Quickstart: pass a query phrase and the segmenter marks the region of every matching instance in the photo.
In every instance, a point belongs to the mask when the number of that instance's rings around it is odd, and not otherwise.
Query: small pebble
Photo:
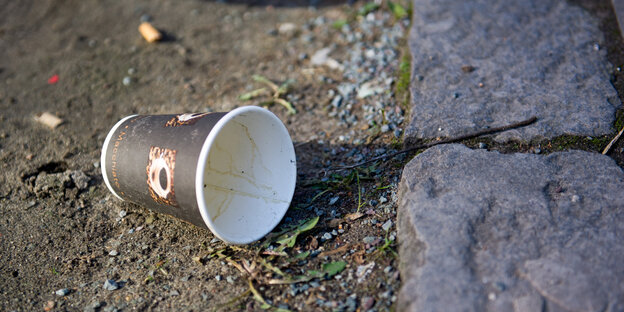
[[[332,237],[331,233],[327,232],[322,236],[322,239],[326,240],[330,240]]]
[[[492,292],[488,294],[488,299],[491,301],[495,301],[497,297],[495,293]]]
[[[119,213],[119,217],[124,218],[127,214],[128,213],[124,210],[121,210]]]
[[[374,207],[378,205],[378,201],[373,199],[369,201],[370,205]]]
[[[571,199],[572,202],[575,203],[580,201],[580,196],[579,196],[575,194],[575,195],[572,196]]]
[[[535,150],[534,148],[534,153],[536,154],[540,154],[541,153],[541,149],[540,148],[536,148]]]
[[[232,276],[227,276],[226,279],[227,282],[231,284],[235,283],[234,282],[234,277]]]
[[[329,205],[333,205],[339,200],[339,196],[337,196],[332,198],[331,198],[329,202]]]
[[[142,14],[140,18],[140,22],[151,22],[152,19],[150,15],[146,14]]]
[[[391,267],[393,266],[388,266],[384,268],[384,273],[389,274],[387,273],[391,273],[393,268]]]
[[[106,280],[103,286],[103,288],[107,290],[112,291],[119,289],[119,285],[113,280]]]
[[[58,296],[65,296],[69,294],[70,292],[70,290],[66,288],[63,288],[58,290],[54,293]]]
[[[297,27],[295,24],[291,23],[284,23],[278,26],[278,33],[283,34],[290,34],[294,33],[297,29]]]
[[[118,255],[118,252],[116,250],[112,250],[108,253],[110,254],[108,255],[113,257]]]
[[[221,281],[222,279],[223,278],[219,275],[216,275],[215,278],[217,281]]]
[[[131,75],[135,74],[136,72],[137,71],[133,68],[129,68],[128,70],[128,74]]]
[[[362,297],[360,305],[362,311],[366,311],[372,308],[375,302],[374,298],[367,296],[363,297]]]
[[[381,132],[385,133],[390,131],[390,126],[386,124],[384,125],[382,125],[380,131],[381,129]]]
[[[384,299],[387,299],[391,297],[393,292],[391,291],[393,290],[389,290],[380,294],[380,297]]]
[[[169,295],[172,296],[179,296],[180,294],[178,291],[174,290],[170,292]]]
[[[388,200],[386,197],[382,196],[380,196],[379,201],[381,204],[386,203]]]
[[[357,307],[357,296],[354,294],[347,298],[346,303],[347,309],[350,311],[355,311]]]
[[[331,103],[332,106],[336,108],[339,108],[341,105],[343,101],[343,97],[340,95],[336,95],[333,99]]]
[[[387,232],[388,231],[389,231],[393,223],[392,220],[388,220],[382,225],[382,229]]]
[[[336,236],[338,235],[338,232],[335,230],[334,229],[331,233],[331,235]]]
[[[482,142],[481,141],[478,145],[478,148],[481,149],[485,149],[487,148],[487,144]]]
[[[125,86],[129,86],[131,84],[132,80],[132,78],[128,76],[127,76],[123,78],[122,83]]]

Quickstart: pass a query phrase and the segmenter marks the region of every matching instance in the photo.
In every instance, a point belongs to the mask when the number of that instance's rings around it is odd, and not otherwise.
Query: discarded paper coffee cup
[[[103,178],[110,191],[118,198],[145,206],[156,211],[169,214],[202,227],[207,227],[218,237],[227,243],[244,244],[258,240],[271,231],[284,216],[291,202],[296,182],[296,162],[294,148],[287,130],[279,118],[266,109],[247,105],[227,113],[211,113],[168,115],[133,115],[122,119],[112,128],[104,142],[101,159]]]

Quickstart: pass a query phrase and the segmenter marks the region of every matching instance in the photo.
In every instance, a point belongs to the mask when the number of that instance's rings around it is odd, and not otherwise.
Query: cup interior
[[[296,161],[294,148],[287,130],[279,118],[266,109],[252,106],[235,109],[222,117],[212,130],[206,140],[200,154],[196,179],[198,205],[204,221],[215,235],[226,242],[234,244],[245,244],[258,240],[268,233],[278,224],[285,214],[291,202],[296,182]]]

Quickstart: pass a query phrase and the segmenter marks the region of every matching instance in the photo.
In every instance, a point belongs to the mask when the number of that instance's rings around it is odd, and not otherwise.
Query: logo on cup
[[[189,113],[185,114],[181,114],[174,117],[168,121],[165,125],[165,127],[175,127],[185,125],[191,125],[198,121],[200,118],[205,116],[209,114],[210,113]]]
[[[176,150],[169,149],[152,146],[149,153],[147,167],[146,166],[148,188],[151,196],[156,203],[164,204],[176,207],[178,206],[175,196],[174,185],[174,175]]]

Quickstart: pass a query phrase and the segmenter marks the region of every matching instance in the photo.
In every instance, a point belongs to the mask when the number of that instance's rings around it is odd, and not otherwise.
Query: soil
[[[331,114],[332,91],[345,79],[340,71],[310,64],[310,56],[324,47],[333,47],[332,57],[344,61],[350,48],[335,23],[356,25],[362,17],[356,13],[367,4],[336,1],[147,1],[43,0],[16,1],[0,0],[0,163],[0,310],[6,311],[229,310],[365,310],[368,306],[380,311],[393,310],[400,282],[395,240],[396,194],[402,166],[409,156],[357,170],[329,171],[329,167],[351,163],[401,147],[401,140],[388,133],[371,132],[363,108],[371,99],[359,101],[351,109],[360,121],[352,125]],[[279,84],[293,78],[296,82],[287,96],[298,112],[293,115],[277,103],[267,107],[285,122],[296,147],[299,179],[292,206],[276,232],[294,233],[296,225],[320,215],[317,225],[297,237],[294,246],[285,249],[286,256],[277,255],[278,243],[272,238],[247,246],[226,246],[208,231],[174,218],[114,199],[102,181],[99,159],[101,146],[108,131],[119,119],[131,114],[151,114],[231,110],[237,106],[259,104],[239,100],[239,96],[261,86],[251,76],[261,75]],[[511,143],[501,146],[482,138],[463,142],[475,148],[481,141],[502,152],[553,151],[575,148],[599,151],[611,138],[562,137],[548,142]],[[618,67],[624,62],[622,41],[606,0],[595,5],[590,1],[576,1],[602,19],[611,62]],[[166,35],[161,42],[148,44],[136,30],[142,19],[148,19]],[[48,111],[64,121],[53,130],[35,121],[34,116]],[[397,64],[392,64],[397,83],[397,102],[404,103],[406,78]],[[624,166],[624,138],[613,147],[609,155]],[[614,84],[621,97],[624,86],[622,72],[614,72]],[[297,31],[279,33],[280,24],[295,23]],[[303,275],[310,280],[295,283],[273,284]],[[358,40],[376,43],[379,33]],[[107,280],[113,280],[119,289],[107,290]],[[619,113],[616,127],[624,125],[624,114]],[[372,15],[388,14],[385,5]],[[347,267],[330,272],[344,261]],[[322,16],[321,24],[310,23]],[[48,80],[58,74],[58,82]]]
[[[332,23],[357,23],[361,3],[351,4],[338,1],[315,1],[316,8],[308,7],[309,1],[146,1],[45,0],[39,1],[0,1],[0,156],[2,167],[0,185],[0,310],[108,311],[125,310],[254,310],[267,309],[318,310],[351,310],[369,306],[381,310],[391,310],[399,287],[394,222],[385,231],[381,225],[395,218],[396,187],[402,166],[392,163],[359,171],[325,172],[326,167],[351,161],[378,152],[373,145],[352,145],[353,140],[369,138],[364,122],[355,127],[328,116],[331,92],[343,78],[340,71],[309,64],[314,51],[330,46],[337,52],[331,56],[343,61],[348,46]],[[262,86],[251,79],[258,74],[279,83],[292,79],[296,81],[288,97],[299,113],[293,115],[277,104],[267,107],[284,121],[295,144],[298,157],[299,181],[291,208],[277,231],[285,230],[321,214],[319,223],[311,230],[300,235],[285,257],[265,253],[272,248],[259,243],[245,246],[226,246],[206,230],[113,198],[102,181],[99,161],[102,143],[111,126],[126,115],[230,110],[238,106],[258,104],[237,99],[241,94]],[[141,37],[136,27],[146,19],[165,34],[162,41],[150,44]],[[33,119],[45,111],[62,118],[63,123],[52,130]],[[324,273],[306,282],[272,285],[269,281],[299,275],[313,276],[315,270]],[[375,136],[377,145],[399,142],[389,134]],[[277,29],[284,23],[295,23],[297,31],[282,34]],[[345,261],[346,268],[327,274],[326,270]],[[363,112],[358,103],[352,110],[363,121]],[[346,220],[345,215],[362,212],[358,220]],[[310,25],[317,17],[324,17],[323,25]],[[116,282],[119,289],[109,290],[107,280]],[[349,141],[339,140],[340,135],[351,132]],[[374,42],[376,34],[359,40]],[[282,269],[283,276],[270,268]],[[379,204],[380,196],[389,201]]]

